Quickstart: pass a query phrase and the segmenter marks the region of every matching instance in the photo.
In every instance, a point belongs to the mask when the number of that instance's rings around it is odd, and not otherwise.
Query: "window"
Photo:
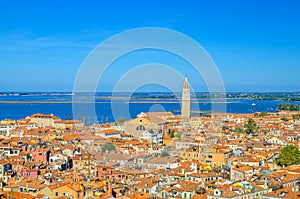
[[[212,158],[212,155],[208,155],[208,158]]]
[[[60,194],[57,192],[55,192],[55,196],[58,196]]]
[[[144,126],[142,125],[140,125],[136,127],[136,130],[146,130]]]

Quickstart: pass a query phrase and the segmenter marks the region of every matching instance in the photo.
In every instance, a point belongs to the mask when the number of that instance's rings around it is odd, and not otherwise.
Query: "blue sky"
[[[150,1],[69,1],[65,0],[41,1],[13,1],[1,1],[0,6],[0,91],[71,91],[78,70],[82,62],[92,49],[102,41],[115,34],[132,28],[151,27],[160,27],[169,28],[184,33],[198,42],[205,48],[217,65],[223,78],[227,91],[300,91],[300,1],[263,1],[259,0],[231,1],[177,1],[172,0],[160,1],[156,0]],[[177,69],[184,63],[171,56],[162,54],[156,55],[153,51],[134,54],[122,59],[111,68],[103,79],[101,88],[106,91],[111,90],[121,74],[119,67],[126,65],[129,69],[137,63],[141,64],[150,62],[154,60],[164,62]],[[193,69],[179,72],[190,75],[190,82],[197,91],[205,91],[205,85],[199,77],[193,75]],[[155,75],[156,71],[148,75]]]

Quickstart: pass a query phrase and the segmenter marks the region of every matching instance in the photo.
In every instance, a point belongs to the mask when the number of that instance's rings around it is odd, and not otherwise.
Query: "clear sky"
[[[199,42],[208,52],[218,66],[228,91],[300,91],[300,1],[278,0],[266,1],[261,0],[213,1],[203,1],[199,0],[191,1],[162,0],[140,1],[116,1],[112,0],[94,1],[55,0],[47,1],[21,1],[9,0],[0,2],[0,91],[71,91],[76,74],[82,62],[92,49],[102,41],[112,35],[132,28],[149,27],[163,27],[182,32]],[[119,66],[126,64],[133,67],[136,60],[140,63],[151,61],[151,53],[144,58],[145,52],[119,62]],[[112,88],[118,78],[109,77],[119,71],[117,66],[108,74],[103,87],[107,90]],[[202,82],[190,75],[193,86],[197,91],[204,91]],[[169,66],[173,64],[176,69],[174,58],[170,58]]]

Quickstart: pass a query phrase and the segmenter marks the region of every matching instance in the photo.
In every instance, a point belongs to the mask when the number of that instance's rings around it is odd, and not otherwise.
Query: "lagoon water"
[[[0,97],[0,119],[10,118],[11,119],[20,119],[35,113],[53,114],[63,119],[72,119],[72,95],[60,95],[56,94],[46,95],[1,95]],[[176,114],[179,114],[180,104],[178,100],[170,99],[144,100],[146,99],[131,99],[129,103],[125,100],[114,99],[114,103],[118,106],[122,107],[127,106],[130,114],[129,118],[124,115],[126,119],[134,118],[138,114],[142,112],[155,111],[172,111]],[[243,113],[266,112],[275,112],[278,105],[284,102],[282,101],[268,100],[252,100],[240,99],[234,100],[230,99],[226,105],[226,112],[231,113]],[[82,112],[82,116],[89,125],[97,121],[101,123],[108,121],[114,121],[118,118],[114,118],[111,108],[111,99],[108,97],[96,97],[95,109],[97,114],[98,119],[89,117],[88,113]],[[198,100],[193,102],[190,109],[195,110],[207,111],[211,110],[211,105],[210,100]],[[194,115],[199,115],[198,111],[191,114]],[[292,102],[296,103],[300,104],[299,102]]]

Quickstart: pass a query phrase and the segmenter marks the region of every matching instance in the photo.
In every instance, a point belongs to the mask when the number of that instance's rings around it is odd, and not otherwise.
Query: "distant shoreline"
[[[124,102],[120,101],[104,102],[93,102],[95,103],[89,102],[64,102],[46,101],[0,101],[0,104],[109,104],[113,102],[119,103],[130,104],[170,104],[179,104],[179,102],[173,101],[175,102],[161,101],[142,101]],[[241,102],[191,102],[191,104],[238,104]]]
[[[20,97],[25,101],[37,101],[44,100],[40,98],[47,98],[51,100],[54,98],[64,98],[70,100],[70,98],[81,99],[88,97],[93,97],[99,100],[130,100],[141,101],[174,100],[181,100],[181,92],[133,92],[135,93],[127,92],[95,92],[83,92],[79,93],[65,92],[6,92],[2,91],[0,94],[0,101],[19,101]],[[290,102],[300,102],[300,92],[245,92],[237,91],[235,92],[217,93],[201,92],[195,92],[191,97],[191,101],[193,98],[201,100],[208,100],[212,99],[220,97],[220,98],[225,97],[224,94],[226,94],[227,100],[259,100],[266,101],[270,100]],[[64,103],[58,102],[62,105]]]

